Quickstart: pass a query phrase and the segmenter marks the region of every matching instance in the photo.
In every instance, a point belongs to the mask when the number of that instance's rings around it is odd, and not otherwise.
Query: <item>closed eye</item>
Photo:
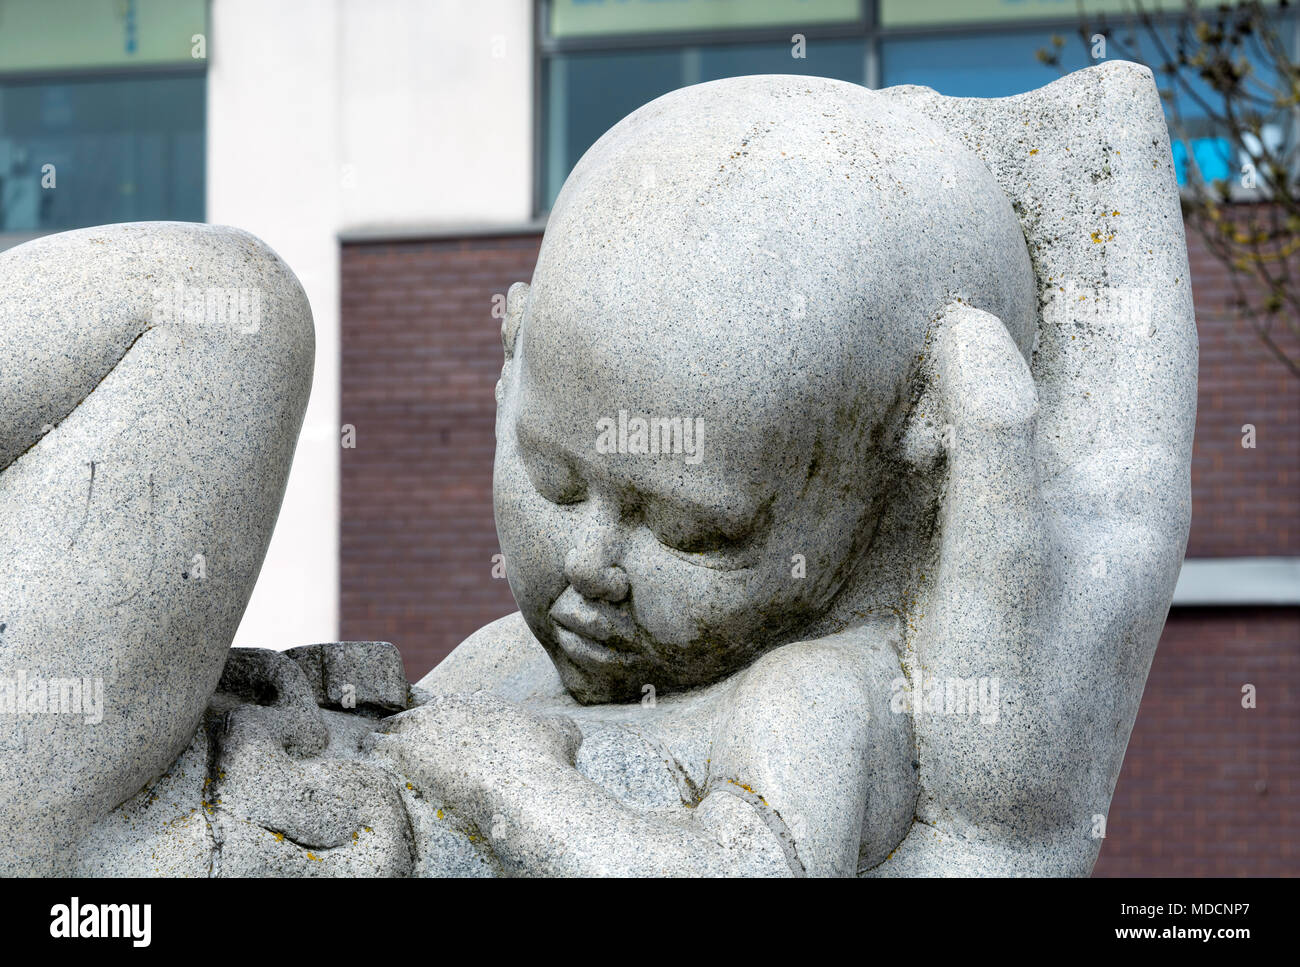
[[[549,467],[535,469],[526,463],[530,479],[539,495],[551,503],[562,506],[566,506],[580,503],[587,498],[587,489],[585,483],[575,474],[565,468]]]
[[[521,457],[525,470],[536,492],[550,503],[563,506],[580,503],[587,498],[587,485],[577,472],[564,461],[524,452]]]
[[[748,570],[754,566],[752,553],[741,549],[734,552],[726,550],[696,551],[684,551],[660,540],[661,546],[671,554],[691,564],[717,571],[737,571]]]
[[[732,537],[714,529],[685,527],[661,524],[657,526],[650,520],[646,520],[647,526],[660,545],[674,555],[690,563],[716,570],[742,570],[752,566],[755,550],[750,536]]]
[[[571,461],[553,447],[544,445],[533,434],[528,425],[521,420],[515,425],[515,439],[518,456],[535,491],[550,503],[563,506],[582,502],[587,496],[586,482]]]

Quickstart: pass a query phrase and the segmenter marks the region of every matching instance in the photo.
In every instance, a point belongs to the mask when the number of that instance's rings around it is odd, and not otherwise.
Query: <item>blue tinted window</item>
[[[802,58],[792,57],[792,45],[788,43],[740,45],[700,48],[700,81],[706,81],[725,77],[757,74],[793,74],[829,77],[861,84],[865,81],[865,43],[862,39],[840,40],[811,40],[805,41]]]
[[[933,88],[943,95],[966,97],[997,97],[1013,95],[1043,86],[1058,77],[1056,70],[1043,65],[1036,57],[1037,50],[1051,47],[1052,32],[1035,31],[1000,34],[977,33],[957,36],[891,39],[881,42],[883,86],[914,84]],[[1061,54],[1064,70],[1073,71],[1093,64],[1077,37],[1069,36]]]
[[[58,230],[123,221],[162,219],[200,221],[204,218],[205,122],[205,76],[193,74],[43,81],[0,81],[0,231]]]
[[[1137,48],[1132,47],[1131,31],[1124,30],[1114,35],[1128,46],[1127,51],[1118,45],[1111,45],[1115,54],[1141,57],[1155,69],[1158,87],[1175,95],[1173,101],[1166,99],[1166,114],[1170,119],[1172,147],[1178,184],[1186,185],[1190,159],[1204,182],[1229,181],[1239,176],[1248,156],[1238,152],[1211,114],[1224,116],[1224,100],[1195,70],[1183,69],[1179,83],[1161,69],[1165,55],[1147,33],[1137,31]],[[1288,86],[1278,75],[1275,62],[1261,56],[1261,45],[1248,42],[1240,52],[1250,55],[1250,72],[1243,85],[1254,100],[1252,108],[1261,112],[1261,136],[1264,143],[1275,151],[1284,143],[1287,118],[1285,111],[1265,109],[1264,105]],[[1295,19],[1279,19],[1276,29],[1290,57],[1295,58]],[[1164,50],[1173,53],[1177,48],[1177,39],[1172,30],[1161,30]],[[1241,116],[1246,100],[1238,100],[1233,106]]]
[[[918,84],[934,88],[944,95],[986,97],[1007,96],[1043,86],[1060,76],[1058,70],[1037,62],[1036,51],[1051,47],[1051,32],[1019,32],[1001,34],[893,39],[882,42],[882,74],[885,85]],[[1186,184],[1189,145],[1192,158],[1206,181],[1231,178],[1236,168],[1232,146],[1214,128],[1200,102],[1219,108],[1221,103],[1208,84],[1191,72],[1185,72],[1193,92],[1180,91],[1181,128],[1170,132],[1178,184]],[[1060,31],[1067,41],[1060,54],[1065,72],[1096,65],[1077,33]],[[1109,46],[1112,57],[1123,57],[1120,43],[1129,42],[1130,31],[1119,30]],[[1156,59],[1159,49],[1139,30],[1139,54]],[[1281,138],[1281,131],[1266,126],[1265,138]],[[1169,87],[1168,76],[1156,74],[1159,87]],[[1173,37],[1166,31],[1162,37],[1168,49],[1173,49]],[[1277,85],[1276,74],[1260,77],[1266,83]]]
[[[650,52],[621,52],[557,56],[548,61],[546,97],[548,105],[545,154],[544,203],[549,208],[568,174],[584,152],[616,121],[647,102],[682,85],[682,52],[677,50]]]
[[[1233,176],[1235,167],[1233,161],[1235,151],[1228,139],[1216,138],[1200,138],[1192,140],[1192,157],[1204,181],[1226,180]],[[1187,144],[1182,141],[1173,141],[1172,150],[1178,183],[1186,184],[1188,155]]]

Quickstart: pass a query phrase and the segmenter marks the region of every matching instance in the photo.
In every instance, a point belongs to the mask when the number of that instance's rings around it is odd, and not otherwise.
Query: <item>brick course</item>
[[[1095,872],[1096,876],[1276,876],[1300,874],[1300,608],[1179,608],[1171,613],[1153,664],[1107,822],[1107,834]],[[1242,708],[1242,686],[1255,685],[1255,709]]]
[[[453,241],[344,245],[342,256],[342,420],[357,427],[357,449],[341,451],[340,620],[343,638],[389,639],[401,647],[411,678],[422,676],[472,630],[515,609],[506,581],[491,579],[492,556],[498,552],[490,497],[494,440],[494,386],[501,367],[500,321],[491,316],[493,294],[504,294],[512,282],[530,279],[539,244],[537,235]]]
[[[1300,480],[1300,381],[1266,350],[1248,328],[1227,323],[1221,308],[1231,302],[1231,291],[1227,269],[1207,252],[1194,233],[1189,232],[1188,245],[1200,343],[1199,400],[1193,459],[1193,524],[1187,553],[1189,557],[1238,557],[1300,554],[1300,503],[1296,498]],[[1255,448],[1243,448],[1243,425],[1255,426]]]

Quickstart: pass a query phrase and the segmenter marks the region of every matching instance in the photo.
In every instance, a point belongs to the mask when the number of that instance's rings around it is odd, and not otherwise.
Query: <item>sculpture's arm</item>
[[[1044,642],[1044,605],[1051,591],[1045,520],[1035,459],[1037,400],[1030,369],[997,317],[957,304],[940,319],[933,338],[931,384],[935,406],[948,426],[947,489],[942,511],[939,567],[915,644],[912,693],[931,694],[953,682],[987,682],[987,693],[999,696],[992,722],[977,714],[939,714],[914,701],[921,791],[912,832],[877,873],[883,875],[1014,872],[1018,869],[1042,870],[1040,845],[1053,839],[1064,817],[1052,767],[1064,751],[1054,721],[1052,663]]]
[[[1028,369],[994,318],[963,307],[938,332],[933,375],[940,408],[955,428],[942,521],[941,565],[915,645],[915,668],[931,685],[990,678],[999,687],[996,719],[920,713],[916,725],[922,788],[916,824],[899,849],[873,872],[879,875],[958,874],[1087,875],[1098,854],[1110,800],[1156,641],[1168,607],[1186,532],[1186,510],[1175,499],[1153,514],[1151,492],[1188,473],[1177,445],[1155,446],[1134,430],[1126,447],[1123,433],[1103,433],[1084,457],[1042,479],[1040,420]],[[1057,406],[1075,406],[1075,420],[1088,419],[1076,397],[1056,387]],[[1138,408],[1126,399],[1118,402],[1117,419]],[[1058,413],[1053,433],[1064,432]]]
[[[741,675],[718,727],[704,796],[694,808],[668,813],[632,808],[583,775],[573,766],[581,735],[568,720],[541,719],[520,706],[486,694],[438,696],[424,706],[393,718],[375,743],[399,771],[479,825],[508,869],[534,875],[853,875],[863,848],[864,817],[870,805],[868,850],[895,844],[912,815],[911,736],[906,717],[889,714],[889,684],[898,674],[897,657],[886,642],[869,643],[849,632],[817,641],[795,643],[770,653]]]

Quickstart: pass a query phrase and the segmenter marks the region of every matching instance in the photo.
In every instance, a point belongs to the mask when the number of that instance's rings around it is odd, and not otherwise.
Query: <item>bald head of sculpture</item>
[[[1023,352],[1032,338],[1037,292],[1024,237],[1010,204],[983,163],[930,123],[855,85],[816,78],[763,76],[724,80],[679,90],[648,104],[612,128],[578,163],[554,205],[530,290],[516,294],[508,311],[495,486],[496,518],[512,590],[532,631],[550,653],[568,689],[582,702],[613,701],[718,681],[772,647],[805,635],[846,585],[869,548],[880,514],[897,477],[898,451],[928,330],[944,307],[957,299],[1000,317]]]

